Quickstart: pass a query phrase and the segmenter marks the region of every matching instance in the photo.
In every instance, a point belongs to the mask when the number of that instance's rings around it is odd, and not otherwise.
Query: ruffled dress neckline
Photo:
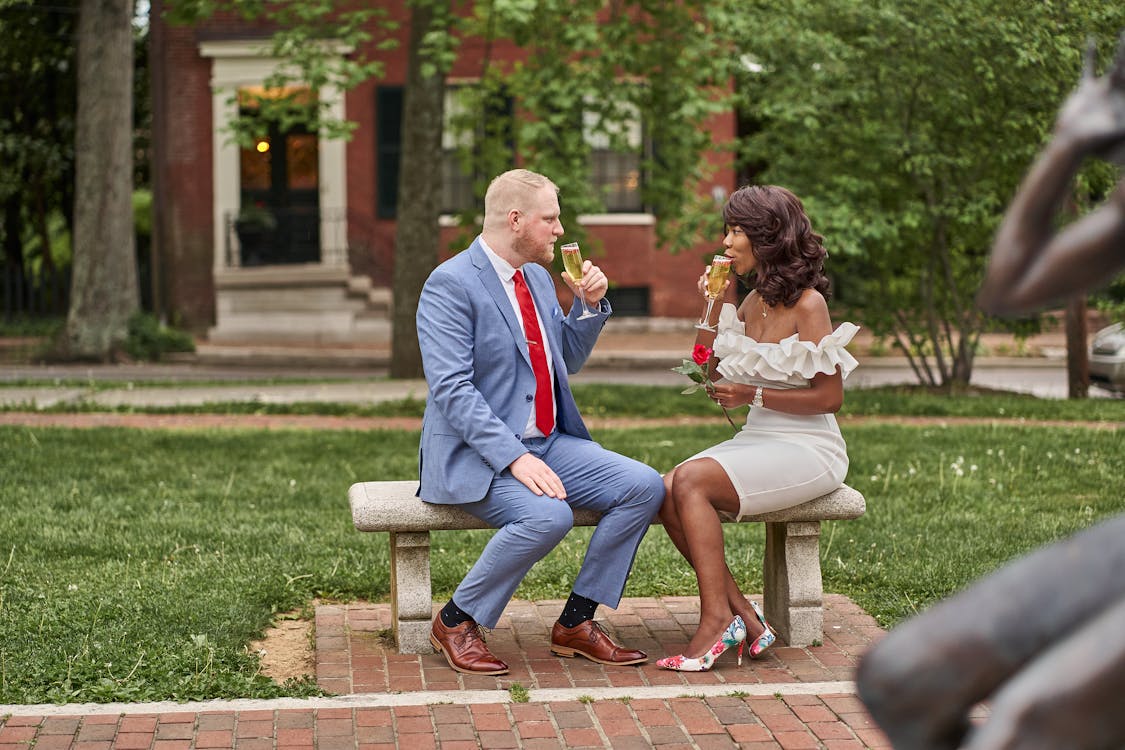
[[[721,309],[713,350],[720,361],[717,367],[718,373],[731,380],[744,383],[767,382],[796,386],[806,385],[816,374],[831,374],[838,368],[845,379],[859,363],[845,348],[859,330],[859,326],[849,322],[842,323],[818,342],[801,340],[794,334],[778,342],[760,342],[745,335],[745,323],[739,319],[734,305],[726,302]]]

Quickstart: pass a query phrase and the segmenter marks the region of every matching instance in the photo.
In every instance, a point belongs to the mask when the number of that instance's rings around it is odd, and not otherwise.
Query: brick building
[[[400,6],[396,12],[402,22],[399,47],[379,55],[385,66],[383,75],[346,92],[322,90],[321,97],[336,116],[358,123],[351,141],[322,139],[301,130],[264,134],[253,149],[241,149],[231,141],[225,127],[237,114],[239,91],[256,91],[278,61],[260,55],[264,30],[238,21],[213,20],[197,26],[169,26],[161,20],[162,0],[152,3],[153,181],[156,210],[154,271],[161,305],[179,325],[202,331],[214,342],[362,343],[388,339],[394,250],[397,153],[403,86],[406,78],[407,16]],[[693,250],[672,254],[656,247],[655,217],[640,204],[636,155],[601,153],[598,181],[610,189],[609,211],[579,219],[605,249],[593,258],[612,280],[611,298],[619,315],[686,318],[701,314],[693,283],[706,256],[718,246],[717,237],[705,237]],[[451,155],[441,171],[446,202],[463,208],[468,184]],[[464,46],[449,78],[451,85],[470,84],[480,61],[472,46]],[[735,188],[735,172],[729,165],[716,171],[713,184],[700,185],[702,193],[723,195]],[[737,135],[734,113],[711,122],[713,141],[721,144]],[[443,219],[440,234],[442,254],[461,230]],[[269,215],[256,226],[235,219],[253,219],[255,213]],[[560,298],[568,308],[571,294],[560,285]]]

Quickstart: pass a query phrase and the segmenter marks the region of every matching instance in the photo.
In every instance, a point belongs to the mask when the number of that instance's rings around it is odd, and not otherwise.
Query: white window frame
[[[448,124],[456,109],[455,94],[457,87],[478,85],[479,80],[470,78],[451,78],[447,82],[442,139],[443,150],[463,146],[467,140],[471,141],[473,135],[467,132],[456,135],[448,129]],[[577,217],[578,222],[584,226],[654,226],[656,220],[654,215],[646,210],[635,212],[612,212],[593,214],[584,214]],[[608,148],[608,135],[591,133],[587,130],[592,124],[591,115],[584,111],[583,116],[584,137],[591,148]],[[638,111],[636,118],[622,126],[629,128],[628,137],[631,144],[635,143],[638,153],[644,147],[644,138],[641,119]],[[439,219],[439,225],[443,227],[455,227],[460,226],[458,217],[451,214],[443,214]]]
[[[607,122],[604,130],[611,131],[613,135],[623,135],[629,147],[638,154],[638,169],[640,169],[643,161],[643,150],[645,146],[642,119],[639,109],[632,102],[621,102],[617,105],[623,110],[632,112],[632,116],[627,120],[616,122]],[[601,151],[609,151],[611,143],[610,132],[592,132],[597,122],[595,115],[588,110],[584,110],[582,115],[583,137],[592,152]],[[643,209],[642,203],[642,210],[631,212],[612,212],[597,215],[599,223],[602,217],[617,217],[652,216],[649,212]],[[625,224],[635,223],[627,219],[616,223]],[[638,175],[638,179],[643,179],[643,175]],[[604,221],[608,224],[614,222]]]

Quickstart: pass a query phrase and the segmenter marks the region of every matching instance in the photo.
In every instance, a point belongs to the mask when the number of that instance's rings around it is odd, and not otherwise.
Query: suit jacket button
[[[525,397],[527,402],[531,402],[534,398],[533,394],[527,394]]]

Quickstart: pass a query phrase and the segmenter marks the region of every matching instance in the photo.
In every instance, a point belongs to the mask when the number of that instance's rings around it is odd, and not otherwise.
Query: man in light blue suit
[[[562,657],[580,655],[603,664],[638,664],[648,659],[644,653],[617,645],[593,618],[598,603],[617,608],[638,547],[663,500],[663,481],[655,469],[605,449],[592,440],[574,402],[567,378],[585,363],[610,313],[605,274],[587,259],[580,283],[564,272],[561,278],[596,309],[596,316],[581,320],[579,303],[563,316],[551,274],[541,264],[553,260],[555,241],[563,234],[556,186],[542,175],[518,168],[495,177],[486,194],[483,231],[470,247],[439,266],[427,280],[419,300],[417,320],[422,359],[429,390],[420,443],[420,497],[426,502],[456,504],[498,530],[433,623],[431,642],[457,672],[503,675],[509,668],[488,649],[480,629],[494,627],[528,569],[555,547],[573,525],[573,509],[591,509],[602,513],[570,597],[552,631],[551,650]]]

